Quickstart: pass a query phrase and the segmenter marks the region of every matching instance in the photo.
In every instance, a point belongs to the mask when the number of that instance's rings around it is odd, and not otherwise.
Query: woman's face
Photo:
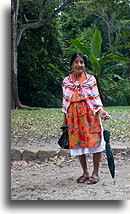
[[[82,73],[85,68],[84,60],[79,56],[77,56],[73,62],[71,66],[72,70],[76,73],[79,73],[80,75],[81,71]]]

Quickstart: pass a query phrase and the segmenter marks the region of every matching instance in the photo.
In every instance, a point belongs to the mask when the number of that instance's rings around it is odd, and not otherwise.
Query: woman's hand
[[[112,116],[108,115],[108,113],[107,112],[103,110],[103,108],[99,110],[99,114],[101,118],[105,120],[110,118]]]

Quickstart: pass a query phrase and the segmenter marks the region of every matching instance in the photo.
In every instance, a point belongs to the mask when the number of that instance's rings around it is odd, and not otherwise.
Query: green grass
[[[61,111],[61,109],[45,109],[41,110],[35,110],[31,111],[21,110],[12,110],[11,113],[11,135],[12,139],[18,140],[22,139],[23,140],[38,140],[42,138],[51,138],[57,136],[59,133],[60,128],[62,124],[63,118],[63,114]]]
[[[17,141],[22,140],[26,140],[30,141],[35,140],[39,140],[42,138],[46,139],[50,139],[56,137],[58,137],[61,133],[60,128],[62,124],[63,120],[63,114],[60,109],[56,108],[50,108],[52,109],[35,110],[31,111],[23,110],[12,110],[11,113],[11,136],[12,140],[16,140]],[[129,114],[129,107],[127,106],[118,106],[114,107],[105,107],[105,110],[112,116],[112,120],[107,120],[106,124],[107,128],[111,131],[111,138],[114,140],[128,141],[129,139],[129,122],[128,118]]]
[[[129,116],[130,110],[129,106],[114,106],[110,107],[105,107],[105,109],[112,117],[112,119],[111,120],[107,120],[106,123],[106,128],[108,128],[110,130],[111,134],[111,138],[114,140],[120,141],[124,142],[129,141]]]

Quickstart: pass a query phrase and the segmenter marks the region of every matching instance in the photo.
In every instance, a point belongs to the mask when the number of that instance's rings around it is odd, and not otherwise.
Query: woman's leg
[[[93,156],[93,165],[94,169],[92,175],[93,176],[98,177],[99,175],[99,168],[101,157],[101,152],[97,152],[99,153],[94,153]]]
[[[87,182],[89,184],[96,184],[99,180],[99,168],[101,157],[101,152],[97,153],[94,153],[93,156],[93,165],[94,169],[93,170],[92,175]]]
[[[89,177],[89,175],[87,165],[86,158],[85,154],[78,156],[83,172],[83,175],[78,178],[77,181],[77,182],[82,183],[86,181]]]

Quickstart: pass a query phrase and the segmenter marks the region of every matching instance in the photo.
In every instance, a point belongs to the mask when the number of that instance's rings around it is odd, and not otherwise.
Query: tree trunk
[[[17,54],[17,22],[18,12],[19,4],[19,0],[12,0],[11,7],[11,109],[17,109],[15,108],[22,109],[26,109],[30,110],[37,109],[42,109],[38,107],[31,107],[23,105],[21,103],[19,99],[18,88],[18,81],[17,74],[18,76],[17,69]]]
[[[44,20],[42,17],[43,16],[42,14],[46,8],[46,7],[41,9],[41,13],[39,15],[39,20],[30,23],[24,24],[21,27],[20,25],[18,32],[17,29],[17,23],[19,4],[19,0],[12,0],[11,3],[11,108],[13,109],[17,108],[22,109],[26,109],[30,110],[35,109],[42,109],[38,107],[31,107],[23,105],[21,103],[19,99],[18,88],[18,83],[17,74],[18,76],[17,69],[17,48],[19,44],[21,37],[25,29],[34,29],[39,27],[50,22],[54,19],[55,19],[59,12],[64,10],[66,6],[70,4],[75,0],[72,0],[64,1],[62,5],[58,8],[54,10],[50,16]],[[46,6],[49,7],[49,6],[53,1]]]
[[[16,44],[17,38],[17,31],[16,33],[17,25],[17,17],[18,11],[19,1],[15,0],[12,0],[11,9],[11,108],[15,108],[20,105],[20,103],[18,93],[17,75],[17,42]]]

